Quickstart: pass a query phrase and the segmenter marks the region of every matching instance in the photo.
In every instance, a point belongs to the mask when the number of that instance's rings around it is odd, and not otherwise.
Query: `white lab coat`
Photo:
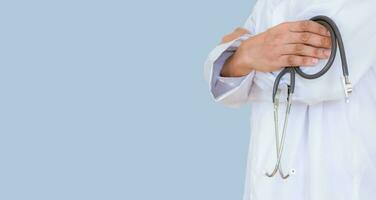
[[[286,180],[282,180],[277,174],[274,178],[265,177],[265,172],[273,170],[276,159],[272,97],[272,87],[276,73],[253,72],[246,76],[238,78],[225,78],[218,75],[224,61],[232,54],[227,50],[237,47],[241,38],[218,46],[211,52],[205,64],[205,75],[209,83],[209,87],[215,101],[220,102],[228,106],[237,107],[247,103],[251,103],[251,132],[244,195],[244,200],[376,200],[376,39],[376,0],[259,0],[256,4],[251,15],[243,26],[253,34],[257,34],[264,31],[268,28],[286,21],[295,21],[310,18],[317,15],[326,15],[332,18],[338,25],[344,40],[348,61],[350,76],[354,89],[348,104],[344,100],[344,90],[340,78],[342,74],[339,53],[333,66],[326,75],[318,79],[312,80],[306,80],[297,76],[295,93],[287,131],[286,142],[282,160],[282,167],[286,173],[293,169],[296,173]],[[285,104],[283,102],[280,109],[280,131],[283,121]],[[316,68],[305,68],[306,72],[314,72],[327,61],[321,61]],[[282,84],[282,94],[286,94],[286,85]],[[288,82],[287,75],[284,81]]]

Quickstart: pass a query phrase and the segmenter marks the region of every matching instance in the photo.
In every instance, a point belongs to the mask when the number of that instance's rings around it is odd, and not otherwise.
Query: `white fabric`
[[[335,20],[343,36],[349,64],[350,78],[354,86],[354,90],[349,104],[345,103],[343,87],[340,80],[341,72],[339,57],[330,71],[324,77],[314,80],[297,79],[295,94],[287,132],[286,144],[282,161],[282,168],[287,172],[293,169],[297,172],[287,180],[283,180],[277,175],[273,178],[265,177],[265,172],[273,169],[276,160],[273,115],[273,107],[271,102],[272,86],[277,72],[273,73],[254,72],[245,77],[229,79],[223,79],[218,76],[218,72],[226,57],[227,50],[238,40],[217,46],[210,54],[205,64],[205,74],[209,82],[209,86],[215,100],[229,106],[239,106],[247,103],[251,104],[251,134],[244,195],[244,200],[372,200],[376,198],[376,93],[375,87],[376,83],[376,15],[374,11],[376,1],[372,0],[266,0],[259,0],[256,4],[254,10],[244,26],[254,35],[264,31],[268,28],[283,22],[307,19],[317,15],[326,15]],[[280,130],[283,122],[285,104],[281,104],[280,113],[281,118]]]
[[[252,80],[256,72],[254,72],[242,77],[221,77],[220,72],[225,61],[233,54],[236,49],[240,44],[240,42],[250,37],[251,35],[247,34],[235,40],[223,45],[221,45],[214,50],[212,52],[207,61],[207,66],[211,66],[208,68],[212,77],[208,78],[211,79],[210,84],[211,92],[216,102],[223,102],[232,107],[237,107],[247,101],[249,96],[245,95],[243,91],[249,91],[252,84]],[[230,101],[236,98],[237,102]],[[214,59],[214,62],[210,61]],[[233,97],[238,96],[235,98]]]

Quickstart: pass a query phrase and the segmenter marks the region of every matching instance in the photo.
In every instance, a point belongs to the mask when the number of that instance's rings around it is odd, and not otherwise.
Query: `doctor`
[[[374,200],[376,196],[376,48],[376,1],[372,0],[258,0],[250,16],[243,27],[224,37],[222,43],[213,49],[205,64],[205,75],[209,83],[210,91],[215,101],[231,107],[238,107],[245,104],[251,104],[251,131],[244,196],[243,200]],[[345,100],[345,95],[341,80],[341,63],[338,53],[336,60],[328,73],[318,79],[308,80],[297,76],[292,108],[289,118],[285,147],[280,168],[291,175],[288,179],[283,179],[279,176],[269,178],[264,174],[274,169],[276,159],[272,95],[273,81],[284,66],[303,66],[305,73],[314,73],[321,69],[330,54],[330,48],[335,48],[330,45],[330,35],[324,27],[317,23],[306,20],[318,15],[326,15],[336,22],[342,34],[347,55],[350,77],[354,87],[349,104]],[[285,99],[288,81],[288,77],[284,77],[281,87],[281,100]],[[283,106],[287,103],[282,100],[280,116],[284,117]],[[279,127],[283,126],[283,118]]]

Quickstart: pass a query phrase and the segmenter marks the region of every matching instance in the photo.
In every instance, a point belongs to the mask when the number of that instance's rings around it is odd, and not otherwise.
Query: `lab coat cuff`
[[[219,101],[223,98],[232,93],[231,91],[237,89],[244,81],[250,77],[253,77],[253,73],[242,77],[220,77],[220,73],[225,62],[237,49],[240,46],[241,42],[247,39],[252,36],[249,34],[245,34],[240,37],[232,41],[220,45],[213,50],[209,56],[208,63],[210,69],[209,86],[213,97],[215,101]]]
[[[217,80],[215,87],[212,90],[213,97],[215,102],[219,102],[234,94],[238,91],[245,87],[247,87],[249,91],[250,89],[251,83],[255,74],[255,71],[253,71],[247,75],[240,77],[227,78],[221,77]]]
[[[215,83],[216,79],[215,79],[217,74],[219,75],[218,71],[214,71],[214,65],[217,61],[218,64],[218,59],[221,58],[225,60],[232,55],[240,45],[242,41],[246,40],[247,39],[252,35],[249,34],[245,34],[240,37],[236,39],[229,42],[225,43],[219,45],[211,51],[205,63],[205,77],[209,83],[209,88],[212,88],[212,86]]]

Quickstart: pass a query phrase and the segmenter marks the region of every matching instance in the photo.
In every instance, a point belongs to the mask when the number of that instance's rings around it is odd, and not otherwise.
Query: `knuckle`
[[[311,36],[309,33],[304,33],[300,36],[302,37],[300,38],[302,42],[308,42]]]
[[[326,28],[322,26],[319,27],[319,32],[323,34],[327,33],[326,32]]]
[[[296,46],[295,44],[295,52],[298,53],[302,53],[304,51],[305,47],[305,46],[301,44],[297,44]]]
[[[279,24],[275,27],[281,28],[285,28],[286,26],[286,22],[283,22]]]
[[[327,47],[329,47],[333,44],[331,44],[332,42],[331,38],[327,38]]]
[[[310,22],[307,20],[303,21],[300,23],[300,25],[301,29],[306,30],[310,27]]]
[[[324,37],[322,37],[321,40],[321,45],[326,47],[330,45],[330,40],[328,38]]]
[[[287,29],[289,27],[289,23],[288,22],[284,22],[279,25],[279,26],[284,29]]]

